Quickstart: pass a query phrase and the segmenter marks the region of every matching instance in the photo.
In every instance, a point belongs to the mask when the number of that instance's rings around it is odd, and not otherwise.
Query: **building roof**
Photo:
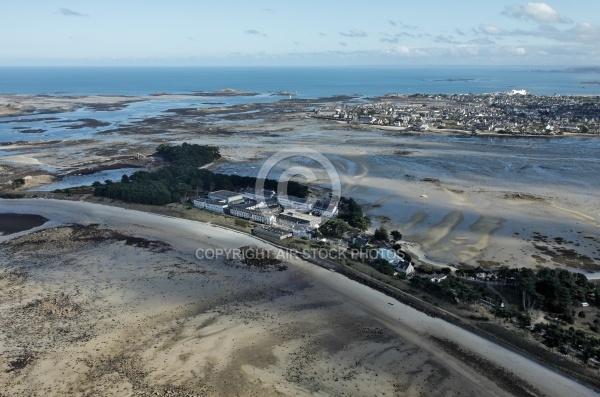
[[[389,262],[391,264],[397,264],[403,262],[405,260],[396,254],[395,250],[383,248],[379,248],[378,251],[378,257]]]
[[[280,228],[272,226],[258,226],[253,229],[257,230],[258,228],[259,232],[261,230],[283,235],[287,234],[291,234],[290,230]]]
[[[271,190],[264,189],[263,188],[262,193],[265,198],[270,198],[276,195],[276,192]],[[245,189],[244,193],[251,195],[255,195],[260,194],[260,191],[257,192],[255,188],[250,188],[250,187]]]
[[[314,205],[313,209],[320,210],[327,210],[331,203],[331,200],[327,199],[328,200],[317,200]]]
[[[248,213],[255,215],[261,215],[267,217],[273,217],[276,215],[271,212],[271,211],[256,209],[252,209],[254,210],[247,210]]]
[[[303,224],[296,224],[292,226],[292,230],[299,231],[312,231],[317,229],[317,227],[309,225]]]
[[[294,222],[294,221],[309,222],[309,223],[321,219],[318,217],[316,217],[312,215],[300,213],[293,213],[287,212],[289,213],[283,213],[279,215],[279,217],[285,220],[291,221]]]
[[[402,261],[395,265],[396,270],[408,271],[407,270],[411,265],[411,263],[406,261]]]
[[[231,204],[230,206],[231,208],[240,209],[247,209],[251,207],[255,207],[257,204],[257,202],[253,200],[249,200],[241,203]]]
[[[202,202],[209,204],[226,206],[228,205],[225,201],[219,200],[215,200],[207,198],[203,198],[197,197],[199,198],[194,198],[193,201],[197,201]]]
[[[219,191],[214,191],[209,193],[209,195],[216,196],[224,198],[229,198],[239,196],[241,195],[241,193],[231,192],[233,191],[221,190],[217,190]]]
[[[283,197],[279,196],[279,199],[286,199],[291,202],[300,203],[305,204],[307,201],[307,199],[300,198],[295,196],[288,195],[287,197]]]

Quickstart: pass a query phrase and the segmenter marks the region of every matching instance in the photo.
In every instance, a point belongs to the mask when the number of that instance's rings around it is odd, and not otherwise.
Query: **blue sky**
[[[91,1],[22,0],[3,3],[0,15],[0,65],[298,65],[545,65],[600,65],[600,0],[560,0],[544,2],[524,2],[468,0],[449,1],[435,0],[405,1],[398,0],[342,1],[254,1],[246,0],[200,1],[182,0],[160,1],[115,0]]]

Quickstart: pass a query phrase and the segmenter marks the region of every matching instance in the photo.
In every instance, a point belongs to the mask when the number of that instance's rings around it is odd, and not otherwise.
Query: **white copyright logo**
[[[286,167],[279,177],[277,187],[277,196],[280,203],[288,201],[290,199],[285,188],[292,177],[301,176],[308,182],[317,182],[317,177],[312,169],[300,163],[309,159],[315,162],[326,171],[331,190],[331,195],[326,209],[322,209],[321,212],[328,211],[332,213],[337,206],[341,195],[341,184],[339,176],[333,164],[322,154],[312,149],[306,148],[294,148],[280,151],[272,155],[262,166],[257,176],[255,188],[256,195],[258,202],[265,202],[264,190],[265,186],[265,180],[274,167],[286,160],[292,160],[292,165]],[[315,203],[315,198],[306,198],[306,205],[312,207]]]

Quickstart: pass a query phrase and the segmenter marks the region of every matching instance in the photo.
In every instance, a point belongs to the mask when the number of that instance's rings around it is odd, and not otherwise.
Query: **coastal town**
[[[475,134],[490,133],[512,135],[560,135],[577,133],[584,134],[600,134],[600,101],[599,97],[565,96],[558,95],[546,96],[531,95],[526,90],[513,90],[507,93],[477,94],[426,95],[422,94],[404,95],[390,94],[368,103],[352,104],[343,103],[335,107],[316,108],[310,115],[315,118],[330,119],[349,123],[396,127],[409,131],[423,131],[450,130]]]

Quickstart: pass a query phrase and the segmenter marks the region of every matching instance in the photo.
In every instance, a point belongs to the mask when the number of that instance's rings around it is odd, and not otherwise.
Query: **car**
[[[590,304],[586,302],[582,302],[581,306],[584,307],[588,307],[589,305]]]

